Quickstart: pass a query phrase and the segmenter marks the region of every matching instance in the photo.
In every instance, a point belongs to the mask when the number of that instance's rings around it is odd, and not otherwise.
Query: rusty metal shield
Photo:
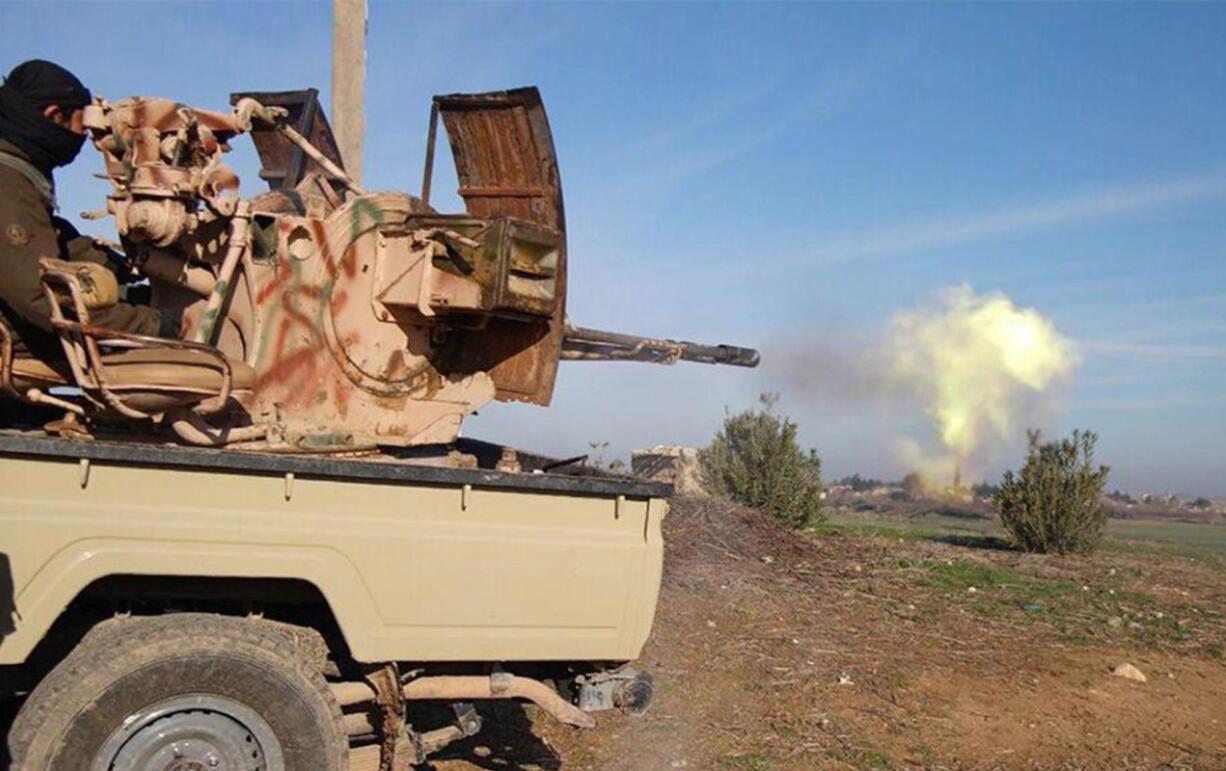
[[[564,333],[566,278],[565,224],[560,179],[553,139],[538,89],[523,88],[510,91],[436,96],[434,101],[449,137],[463,200],[470,215],[485,218],[508,216],[539,223],[561,233],[561,250],[557,273],[557,296],[561,299],[551,319],[539,321],[491,319],[486,329],[473,333],[472,344],[458,347],[465,368],[488,371],[496,386],[498,400],[548,404],[551,399]]]

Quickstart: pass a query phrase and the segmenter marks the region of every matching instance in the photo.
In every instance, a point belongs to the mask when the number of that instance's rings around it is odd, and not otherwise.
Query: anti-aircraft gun
[[[174,339],[120,333],[91,323],[90,311],[118,302],[116,273],[97,263],[43,261],[43,285],[64,352],[63,362],[14,355],[13,338],[0,322],[0,390],[68,416],[38,432],[0,429],[0,599],[0,714],[21,700],[7,743],[15,768],[279,768],[323,771],[403,769],[482,727],[474,700],[528,700],[565,725],[591,727],[602,709],[641,714],[652,700],[652,677],[632,667],[651,631],[663,573],[663,522],[672,488],[662,482],[614,475],[457,438],[462,418],[494,399],[549,404],[560,360],[687,361],[755,366],[756,351],[582,329],[566,324],[567,247],[560,183],[549,127],[536,89],[435,98],[422,194],[367,192],[346,175],[314,93],[234,94],[232,113],[193,109],[168,100],[139,98],[93,104],[86,118],[112,186],[105,213],[114,217],[124,254],[148,282],[152,305],[182,326]],[[434,136],[440,118],[451,141],[465,214],[439,214],[429,204]],[[253,138],[270,191],[246,200],[222,159],[228,143],[244,132]]]
[[[66,369],[5,355],[3,387],[11,396],[64,409],[70,417],[60,430],[88,431],[99,422],[121,419],[169,429],[180,442],[294,452],[342,451],[379,446],[446,445],[457,438],[463,418],[493,400],[550,403],[559,360],[623,360],[671,364],[679,360],[753,367],[758,352],[736,347],[663,340],[571,327],[567,322],[567,243],[560,178],[549,125],[536,88],[433,99],[422,195],[366,191],[347,176],[314,91],[234,94],[232,113],[195,109],[170,100],[138,97],[91,105],[85,120],[112,186],[105,213],[114,217],[125,254],[151,284],[152,304],[182,324],[178,340],[122,334],[89,324],[89,311],[117,298],[112,278],[96,265],[45,261],[44,281],[68,363]],[[429,205],[435,138],[440,117],[449,138],[466,213],[441,214]],[[246,132],[253,138],[270,191],[249,200],[238,197],[238,179],[222,161],[231,140]]]

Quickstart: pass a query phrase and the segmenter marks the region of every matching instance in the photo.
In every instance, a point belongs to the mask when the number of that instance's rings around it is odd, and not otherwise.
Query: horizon
[[[898,437],[934,435],[918,409],[794,387],[783,365],[808,352],[817,371],[839,351],[873,347],[897,314],[928,305],[946,287],[965,285],[1037,311],[1074,345],[1080,362],[1038,422],[1050,439],[1084,428],[1099,434],[1098,461],[1112,467],[1108,489],[1226,498],[1226,259],[1226,102],[1226,64],[1220,55],[1226,6],[550,5],[369,3],[365,183],[370,189],[418,189],[431,95],[539,85],[552,126],[568,216],[570,317],[576,324],[639,334],[761,348],[760,369],[564,362],[551,408],[491,403],[464,433],[565,457],[589,451],[590,442],[609,442],[609,459],[657,445],[704,446],[730,411],[754,408],[761,392],[780,392],[779,411],[798,422],[801,443],[820,452],[825,477],[899,478],[910,470],[896,448]],[[38,30],[50,13],[75,19],[54,36],[10,45],[3,71],[28,58],[49,58],[75,71],[96,94],[168,96],[202,108],[227,109],[229,92],[317,87],[328,108],[331,3],[8,3],[4,8],[11,27]],[[106,192],[95,150],[87,146],[73,165],[56,173],[63,213],[89,234],[113,237],[111,221],[81,222],[77,212],[100,209]],[[441,139],[432,202],[442,211],[463,210]],[[1027,428],[984,461],[986,482],[1022,462]],[[238,140],[231,160],[248,196],[262,191],[249,141]]]

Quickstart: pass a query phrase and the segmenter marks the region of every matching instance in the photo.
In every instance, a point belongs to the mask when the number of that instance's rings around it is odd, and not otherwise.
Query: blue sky
[[[966,282],[980,292],[1000,291],[1049,317],[1080,349],[1082,364],[1059,396],[1049,432],[1086,428],[1100,432],[1100,458],[1114,467],[1113,486],[1226,496],[1226,112],[1226,5],[417,4],[370,3],[366,182],[371,188],[417,188],[430,95],[537,84],[543,92],[558,148],[567,209],[571,262],[570,318],[584,325],[762,347],[760,370],[565,364],[551,409],[491,404],[467,432],[560,454],[585,451],[589,442],[608,441],[610,457],[657,443],[705,444],[728,409],[752,406],[760,390],[783,390],[781,405],[825,459],[827,474],[902,475],[893,440],[918,422],[914,414],[787,389],[780,365],[794,348],[868,344],[897,311],[930,301],[940,287]],[[230,91],[329,86],[330,3],[2,4],[4,28],[27,31],[21,41],[5,40],[3,69],[34,55],[60,61],[111,99],[139,92],[224,108]],[[98,161],[89,149],[59,180],[66,212],[99,208],[106,186],[89,178]],[[435,189],[439,207],[458,210],[450,164],[442,162]],[[243,147],[234,163],[254,193],[253,154]],[[1019,461],[1022,437],[1002,464]]]

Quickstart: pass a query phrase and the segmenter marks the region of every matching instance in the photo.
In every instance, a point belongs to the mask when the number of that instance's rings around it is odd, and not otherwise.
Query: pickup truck
[[[483,462],[476,468],[431,467],[384,457],[299,456],[170,446],[151,442],[57,438],[36,432],[0,431],[0,700],[17,710],[7,747],[16,771],[159,769],[330,771],[408,768],[448,743],[480,730],[474,700],[514,699],[532,702],[557,720],[582,728],[595,725],[590,713],[612,707],[639,714],[652,698],[651,676],[629,667],[651,632],[660,587],[669,485],[530,467],[511,474]],[[474,454],[498,455],[499,448],[472,443]]]

